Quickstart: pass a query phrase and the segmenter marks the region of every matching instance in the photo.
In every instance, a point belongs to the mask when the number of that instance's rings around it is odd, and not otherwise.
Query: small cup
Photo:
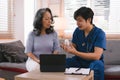
[[[67,38],[66,40],[65,38],[64,43],[66,46],[70,46],[70,42]]]

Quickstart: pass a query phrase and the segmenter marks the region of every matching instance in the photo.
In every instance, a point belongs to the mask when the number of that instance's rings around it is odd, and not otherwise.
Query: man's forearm
[[[74,54],[81,57],[85,59],[92,60],[99,60],[101,56],[101,54],[91,53],[87,53],[76,51],[72,53]]]

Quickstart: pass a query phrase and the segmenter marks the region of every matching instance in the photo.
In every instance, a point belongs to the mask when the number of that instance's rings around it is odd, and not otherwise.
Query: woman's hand
[[[35,61],[40,64],[40,60],[38,59],[35,60]]]
[[[60,52],[56,51],[53,51],[53,54],[58,54]]]
[[[33,53],[27,53],[26,55],[38,63],[40,63],[39,57],[38,59]]]

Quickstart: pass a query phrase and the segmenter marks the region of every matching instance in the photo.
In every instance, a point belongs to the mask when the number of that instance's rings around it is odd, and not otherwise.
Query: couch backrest
[[[115,65],[116,64],[120,64],[120,40],[107,40],[107,49],[108,50],[104,51],[104,58],[105,64],[111,64]]]

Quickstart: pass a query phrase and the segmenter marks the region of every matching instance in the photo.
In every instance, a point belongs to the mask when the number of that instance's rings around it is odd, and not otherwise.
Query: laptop
[[[43,72],[64,72],[65,70],[65,69],[66,55],[64,54],[40,54],[39,59],[40,57],[40,71]]]

